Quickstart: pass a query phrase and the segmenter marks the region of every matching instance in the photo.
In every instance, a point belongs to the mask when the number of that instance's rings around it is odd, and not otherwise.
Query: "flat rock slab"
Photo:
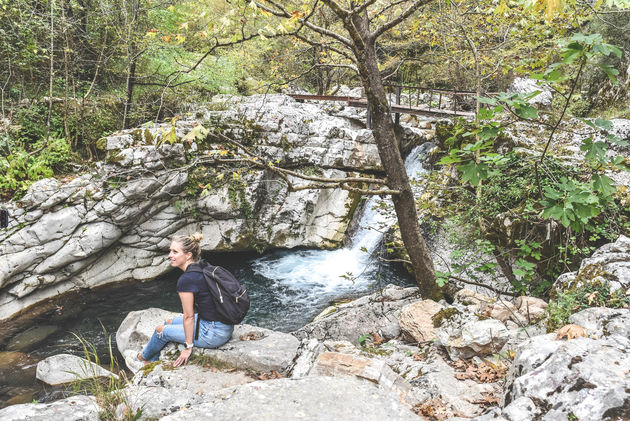
[[[92,362],[74,355],[68,354],[59,354],[47,358],[37,363],[36,378],[50,385],[57,385],[85,379],[103,377],[111,377],[118,378],[117,375],[107,370]]]
[[[206,396],[214,393],[219,390],[255,381],[254,379],[242,372],[223,372],[189,364],[182,367],[170,368],[159,365],[149,372],[141,371],[134,376],[132,385],[124,389],[125,401],[117,409],[117,415],[121,418],[126,413],[136,414],[141,409],[141,419],[157,419],[183,409],[206,402]]]
[[[33,421],[37,420],[56,421],[100,421],[99,414],[100,409],[97,405],[94,397],[82,396],[75,396],[47,404],[25,404],[13,405],[0,410],[0,420],[5,421]]]
[[[219,348],[215,349],[196,349],[195,351],[202,355],[207,355],[224,362],[236,368],[267,372],[275,370],[284,373],[292,363],[297,353],[300,341],[293,335],[244,324],[235,327],[231,340]]]
[[[164,421],[217,420],[230,419],[242,421],[281,420],[309,420],[380,421],[388,419],[400,421],[418,421],[420,418],[388,393],[367,381],[351,378],[308,377],[299,379],[282,379],[252,382],[229,391],[224,390],[217,393],[215,401],[210,401],[184,409],[163,418]]]
[[[296,356],[300,341],[292,335],[243,324],[235,327],[231,340],[219,348],[211,349],[195,348],[193,352],[198,355],[204,355],[209,356],[236,368],[267,372],[273,370],[281,372],[285,372]],[[145,310],[130,312],[120,325],[116,335],[117,344],[120,354],[133,356],[143,348],[149,340],[155,328],[166,320],[178,316],[178,314],[155,308],[150,308]],[[161,358],[178,355],[184,346],[171,343],[164,348],[161,354]]]
[[[6,350],[11,351],[26,351],[43,341],[49,336],[56,332],[59,328],[58,326],[50,325],[43,325],[39,326],[35,326],[24,331],[12,338],[6,346]]]
[[[155,387],[159,386],[171,389],[184,389],[200,395],[214,392],[214,391],[225,388],[247,383],[254,381],[253,378],[242,372],[235,371],[229,372],[223,372],[210,369],[188,363],[187,365],[175,368],[170,368],[158,365],[148,373],[141,371],[136,374],[133,379],[133,385],[138,386]]]

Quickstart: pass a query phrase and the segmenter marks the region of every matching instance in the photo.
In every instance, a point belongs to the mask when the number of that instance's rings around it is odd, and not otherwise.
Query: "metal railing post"
[[[401,92],[401,88],[399,84],[396,88],[396,105],[398,105],[400,104]],[[398,125],[400,124],[400,113],[396,112],[398,113],[395,113],[395,124]]]

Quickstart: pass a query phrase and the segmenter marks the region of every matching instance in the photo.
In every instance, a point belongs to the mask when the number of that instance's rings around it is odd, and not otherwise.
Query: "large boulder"
[[[386,419],[417,421],[418,417],[394,397],[370,382],[350,377],[307,377],[299,379],[282,379],[254,382],[234,388],[225,389],[216,393],[214,399],[207,399],[205,403],[181,410],[161,419],[165,421],[200,419],[237,419],[243,421],[308,419],[313,420],[379,421]]]
[[[443,323],[436,331],[441,344],[445,347],[451,359],[456,360],[462,358],[466,359],[476,356],[484,356],[498,352],[510,338],[509,332],[505,325],[500,321],[495,319],[477,320],[474,318],[456,316]]]
[[[287,371],[296,355],[300,341],[292,335],[247,325],[237,325],[230,341],[216,349],[209,349],[195,348],[194,353],[211,357],[237,368],[259,371],[274,371],[283,372]],[[135,355],[145,346],[153,333],[155,327],[178,314],[155,308],[145,310],[130,312],[120,325],[116,335],[118,349],[128,362],[128,366],[135,359]],[[185,345],[171,343],[162,350],[161,359],[168,358],[178,355]],[[135,371],[139,368],[133,366],[129,368]]]
[[[36,377],[39,380],[50,385],[58,385],[88,379],[102,377],[112,377],[118,379],[117,375],[101,367],[93,362],[77,356],[69,354],[59,354],[47,358],[41,361],[37,364]]]
[[[325,310],[312,322],[294,332],[294,335],[300,339],[317,339],[346,340],[358,346],[360,336],[371,333],[376,333],[386,340],[398,337],[401,332],[398,317],[404,306],[418,300],[419,296],[418,288],[405,288],[388,284],[382,291],[345,303],[332,306]]]
[[[617,335],[601,339],[578,338],[567,341],[555,340],[555,334],[533,337],[523,344],[514,361],[508,381],[508,386],[503,400],[505,407],[502,414],[513,413],[523,414],[518,417],[512,416],[509,420],[516,421],[530,420],[532,413],[543,421],[580,419],[589,420],[621,420],[630,418],[630,339]]]

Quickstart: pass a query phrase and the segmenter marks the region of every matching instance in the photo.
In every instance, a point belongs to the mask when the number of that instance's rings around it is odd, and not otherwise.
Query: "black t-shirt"
[[[190,292],[194,293],[194,302],[196,307],[195,309],[204,320],[213,321],[219,320],[215,311],[215,307],[204,279],[204,275],[199,272],[184,272],[178,280],[176,291],[178,292]]]

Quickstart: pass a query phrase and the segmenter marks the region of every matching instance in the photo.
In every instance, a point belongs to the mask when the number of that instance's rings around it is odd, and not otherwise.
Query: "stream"
[[[367,202],[348,246],[334,250],[319,250],[305,249],[272,251],[263,255],[238,253],[208,254],[203,256],[212,263],[227,267],[247,287],[252,304],[244,323],[290,333],[306,324],[320,312],[336,300],[352,298],[367,294],[390,283],[412,287],[415,283],[408,273],[398,266],[378,262],[374,255],[382,246],[383,234],[395,223],[389,199],[371,197]],[[60,305],[55,313],[33,321],[33,326],[12,338],[0,351],[0,408],[17,403],[42,402],[58,399],[65,393],[61,387],[50,387],[35,379],[36,362],[52,355],[66,353],[84,356],[84,345],[93,346],[102,365],[107,368],[111,362],[110,349],[116,363],[122,360],[115,345],[115,332],[128,312],[154,307],[181,312],[181,305],[175,291],[176,283],[181,271],[176,269],[150,282],[120,284],[82,293],[78,299]],[[427,144],[413,150],[406,161],[407,171],[412,178],[422,171],[421,158]]]

